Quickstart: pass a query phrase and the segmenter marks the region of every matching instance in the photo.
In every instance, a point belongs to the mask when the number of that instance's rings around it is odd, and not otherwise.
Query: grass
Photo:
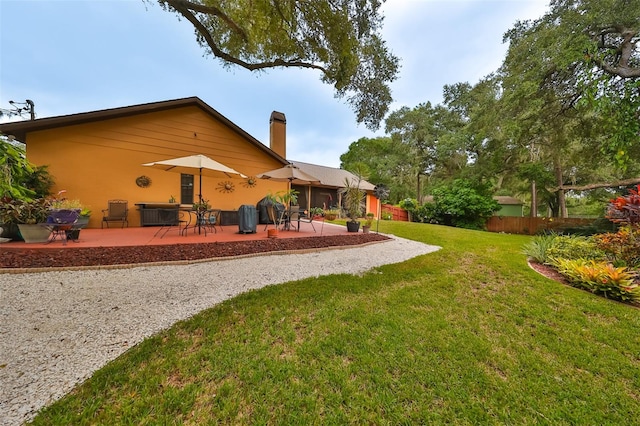
[[[301,424],[341,425],[346,424],[400,425],[405,424],[633,424],[640,416],[640,311],[543,278],[528,267],[521,249],[530,237],[495,234],[422,224],[382,221],[379,231],[442,246],[443,250],[398,264],[381,267],[363,276],[336,275],[293,282],[246,293],[202,313],[142,343],[106,366],[71,394],[41,412],[33,423],[50,425],[85,424]]]

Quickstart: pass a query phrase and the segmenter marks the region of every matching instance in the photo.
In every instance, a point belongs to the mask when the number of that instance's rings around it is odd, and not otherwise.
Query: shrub
[[[418,203],[416,199],[407,198],[400,201],[399,204],[400,207],[408,211],[412,211],[416,209],[418,205]]]
[[[609,260],[615,264],[621,265],[625,265],[633,267],[640,267],[640,229],[636,227],[624,226],[619,229],[617,233],[607,233],[598,235],[593,237],[594,240],[599,249],[603,251]]]
[[[550,234],[534,236],[531,241],[524,246],[523,253],[528,257],[539,263],[544,264],[549,263],[548,252],[551,247],[553,247],[554,241],[559,235],[552,233]]]
[[[581,259],[557,259],[558,270],[562,275],[566,277],[573,286],[587,290],[595,294],[600,294],[607,298],[624,302],[636,302],[640,301],[640,288],[638,284],[634,283],[635,273],[629,270],[625,267],[616,267],[607,262],[589,261]]]
[[[413,222],[432,223],[438,223],[436,217],[435,211],[436,212],[435,204],[431,203],[426,203],[418,207],[417,207],[413,213]]]
[[[479,186],[474,186],[470,181],[463,179],[457,179],[451,184],[434,189],[433,194],[435,207],[434,218],[440,223],[458,227],[474,229],[484,229],[487,219],[492,216],[493,212],[497,211],[500,207],[497,201],[493,199],[487,188]]]
[[[599,249],[594,239],[590,237],[579,236],[575,235],[558,235],[553,241],[552,245],[546,251],[547,262],[555,266],[557,260],[562,259],[574,260],[578,259],[589,260],[606,260],[605,253]]]
[[[640,185],[637,185],[636,190],[630,189],[628,195],[619,197],[611,201],[608,206],[606,217],[613,222],[622,224],[640,226]]]
[[[408,212],[409,221],[416,222],[421,222],[419,215],[416,214],[419,205],[417,199],[407,198],[399,201],[399,207],[400,207]]]

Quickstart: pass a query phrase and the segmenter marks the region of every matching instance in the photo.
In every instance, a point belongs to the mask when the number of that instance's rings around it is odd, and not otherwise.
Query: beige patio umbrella
[[[223,178],[247,178],[243,174],[208,157],[201,154],[188,156],[142,164],[145,166],[157,168],[162,170],[180,173],[191,174],[197,169],[199,173],[199,201],[202,202],[202,175]]]
[[[316,183],[321,183],[319,179],[302,171],[296,166],[292,164],[288,164],[281,168],[261,173],[257,175],[258,178],[265,179],[270,179],[276,181],[288,181],[290,190],[291,184],[308,185]]]
[[[291,190],[291,184],[304,185],[310,185],[320,183],[319,179],[301,170],[296,166],[292,164],[288,164],[281,168],[258,174],[257,177],[263,179],[270,179],[276,181],[288,181],[288,189]],[[309,190],[309,200],[311,195]]]

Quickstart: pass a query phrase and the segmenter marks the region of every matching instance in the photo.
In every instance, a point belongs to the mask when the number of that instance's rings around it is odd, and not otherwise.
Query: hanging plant
[[[225,181],[223,182],[219,182],[218,185],[218,189],[220,192],[229,193],[233,192],[235,188],[233,183],[229,181]]]
[[[253,176],[249,176],[248,178],[244,180],[242,184],[247,188],[252,188],[256,186],[257,186],[257,178]]]

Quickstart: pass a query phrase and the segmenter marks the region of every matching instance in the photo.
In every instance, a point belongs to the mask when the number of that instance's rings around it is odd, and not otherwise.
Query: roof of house
[[[495,196],[493,197],[499,204],[504,205],[523,205],[524,203],[520,200],[516,198],[509,196]]]
[[[197,97],[188,97],[179,99],[156,102],[123,107],[67,115],[5,123],[0,123],[0,132],[6,135],[13,135],[17,140],[27,143],[27,133],[93,122],[156,112],[192,106],[198,107],[236,132],[267,154],[285,164],[286,160],[231,121]]]
[[[340,188],[345,186],[345,178],[353,181],[357,178],[352,173],[346,170],[296,161],[291,161],[291,163],[298,167],[303,171],[320,180],[322,186],[324,186]],[[360,184],[360,188],[364,190],[373,191],[375,186],[364,179]]]

